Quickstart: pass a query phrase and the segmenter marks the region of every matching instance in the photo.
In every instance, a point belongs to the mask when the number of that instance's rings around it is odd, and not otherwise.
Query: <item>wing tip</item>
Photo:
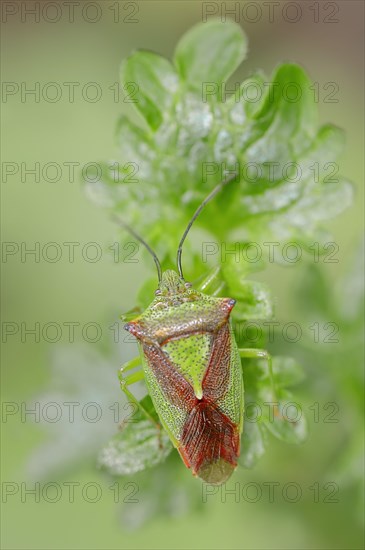
[[[220,457],[217,461],[211,462],[206,462],[202,464],[197,473],[198,477],[208,484],[213,485],[220,485],[226,482],[230,478],[237,466],[237,464],[233,464],[227,461]]]

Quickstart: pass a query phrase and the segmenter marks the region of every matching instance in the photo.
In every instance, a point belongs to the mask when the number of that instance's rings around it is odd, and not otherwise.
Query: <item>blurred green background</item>
[[[22,14],[21,2],[7,3],[18,12],[2,21],[2,81],[18,85],[20,91],[3,97],[2,110],[2,163],[16,163],[20,172],[2,179],[2,240],[7,243],[43,244],[53,242],[61,244],[62,256],[59,262],[35,261],[31,255],[22,263],[20,252],[2,260],[2,322],[18,325],[19,333],[3,338],[2,365],[2,481],[19,489],[2,504],[2,548],[299,548],[363,548],[362,454],[363,446],[361,284],[363,261],[359,254],[363,229],[363,2],[319,2],[315,12],[308,2],[296,2],[303,14],[295,24],[284,20],[288,2],[281,2],[271,23],[266,8],[261,2],[262,15],[255,23],[253,12],[242,10],[248,3],[225,3],[240,5],[239,21],[249,38],[249,56],[231,81],[238,82],[258,67],[269,73],[279,62],[292,61],[302,64],[319,87],[320,122],[331,122],[345,129],[347,139],[346,154],[341,158],[340,171],[356,184],[355,204],[328,226],[339,246],[338,263],[319,263],[320,273],[303,262],[290,269],[274,265],[259,275],[274,291],[277,318],[301,323],[307,335],[298,345],[279,341],[277,349],[300,359],[308,376],[298,392],[310,422],[310,436],[303,446],[293,447],[274,441],[255,470],[240,470],[228,485],[233,489],[236,483],[279,483],[274,503],[264,496],[256,502],[227,495],[225,503],[220,491],[196,508],[180,502],[180,494],[168,504],[173,516],[160,512],[148,521],[148,505],[154,507],[153,493],[136,477],[138,503],[116,504],[112,483],[95,468],[96,451],[116,429],[109,406],[121,398],[115,373],[119,364],[135,355],[134,343],[111,344],[113,326],[121,312],[133,307],[136,291],[153,268],[140,262],[116,264],[108,247],[116,240],[116,230],[104,211],[88,201],[80,184],[79,169],[87,163],[115,156],[113,137],[118,114],[131,112],[131,105],[113,99],[121,60],[136,47],[152,50],[171,58],[176,42],[187,29],[202,19],[203,3],[195,2],[99,2],[100,19],[94,23],[84,20],[76,5],[74,22],[68,22],[68,12],[61,2],[61,20],[51,23],[56,13],[51,5],[36,23],[31,15]],[[67,421],[64,407],[62,421],[41,425],[30,415],[21,418],[21,403],[76,401],[82,395],[84,402],[103,403],[102,422]],[[59,343],[37,342],[30,335],[22,342],[20,324],[43,326],[50,321],[64,327]],[[309,325],[315,321],[338,323],[339,343],[313,345]],[[58,503],[22,494],[22,487],[31,488],[36,481],[58,483],[64,490]],[[51,162],[61,166],[60,178],[54,183],[28,175],[22,182],[20,163],[32,168],[37,161],[41,167]],[[85,342],[80,328],[89,322],[100,324],[103,335],[97,343]],[[80,249],[93,241],[103,249],[100,262],[84,261]],[[58,82],[63,94],[56,103],[41,98],[45,83]],[[281,496],[284,485],[292,482],[300,485],[303,496],[294,504]],[[91,102],[82,97],[81,89],[90,81],[99,84],[102,94],[99,101]],[[96,483],[103,493],[97,503],[82,499],[81,490],[88,483]],[[179,474],[199,501],[200,485],[179,465]],[[324,422],[328,402],[338,404],[337,423]],[[21,99],[22,82],[28,89],[41,86],[39,103],[30,94]],[[337,84],[336,103],[325,102],[328,82]],[[70,344],[65,324],[71,322],[80,323],[75,329],[75,342]],[[69,263],[66,242],[77,242],[75,261]],[[65,483],[76,482],[74,502],[69,502]],[[323,502],[332,490],[326,483],[339,487],[335,502]],[[69,101],[67,83],[76,82],[74,103]],[[66,163],[79,163],[71,182]],[[312,403],[319,403],[319,422],[314,422]],[[98,351],[108,348],[111,359],[103,362]],[[121,483],[120,501],[132,492]],[[319,502],[315,502],[313,485],[319,483]],[[85,18],[93,19],[96,13],[89,7]],[[167,484],[162,467],[159,484]],[[212,2],[212,6],[220,12],[223,4]],[[119,8],[119,23],[113,20]],[[56,174],[50,168],[48,180]]]

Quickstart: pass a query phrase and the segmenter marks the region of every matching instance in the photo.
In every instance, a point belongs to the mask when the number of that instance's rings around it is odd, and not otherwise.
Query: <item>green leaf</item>
[[[241,287],[247,283],[247,275],[254,271],[258,271],[264,267],[264,263],[260,255],[260,250],[255,248],[255,243],[237,243],[230,242],[228,243],[224,243],[225,247],[222,251],[226,250],[227,251],[222,262],[222,273],[232,293],[237,293],[242,292],[243,297],[245,294],[244,290],[243,292]],[[252,253],[252,259],[256,261],[249,261],[246,260],[246,255],[248,256]]]
[[[298,384],[304,380],[305,376],[302,368],[297,362],[294,358],[289,357],[275,356],[273,359],[273,373],[275,381],[276,386],[281,388],[285,388],[293,386]]]
[[[266,449],[267,439],[264,427],[257,422],[252,422],[246,419],[245,418],[243,433],[241,441],[241,453],[238,461],[241,466],[245,468],[253,468],[257,462],[265,452]]]
[[[212,20],[206,23],[197,25],[188,31],[181,39],[176,47],[174,59],[177,68],[183,80],[187,83],[189,87],[201,93],[203,83],[209,83],[215,91],[214,96],[220,96],[220,84],[227,80],[245,58],[247,50],[247,40],[240,26],[231,21],[223,22],[216,20]]]
[[[156,429],[156,426],[150,421],[141,419],[139,422],[126,424],[121,430],[101,451],[98,458],[98,463],[101,468],[106,470],[113,475],[130,475],[148,468],[155,466],[165,460],[172,450],[172,445],[165,431]]]
[[[192,215],[201,202],[229,170],[238,170],[240,178],[222,191],[219,198],[212,201],[196,222],[220,242],[237,243],[242,247],[253,241],[266,250],[262,243],[297,241],[304,247],[320,234],[322,222],[340,213],[352,201],[352,185],[336,171],[336,162],[344,143],[343,132],[330,124],[317,129],[317,108],[310,79],[302,68],[294,64],[284,64],[276,69],[271,77],[258,72],[246,79],[228,101],[204,102],[200,85],[209,78],[217,84],[228,76],[242,59],[246,44],[239,26],[232,22],[211,21],[195,27],[182,38],[176,50],[176,63],[181,77],[168,61],[151,52],[136,52],[125,61],[122,68],[123,80],[134,79],[138,87],[138,108],[149,123],[148,131],[138,128],[123,117],[118,128],[119,144],[120,181],[116,183],[110,170],[103,179],[93,185],[95,199],[105,205],[114,207],[128,223],[149,239],[163,261],[175,257],[178,240]],[[126,183],[126,166],[132,162],[137,164],[137,184]],[[250,271],[261,269],[265,264],[264,255],[262,261],[248,267]]]
[[[121,68],[121,81],[128,98],[135,106],[145,119],[151,128],[156,129],[159,127],[167,113],[171,108],[173,101],[173,97],[177,89],[178,79],[176,72],[170,62],[164,58],[154,53],[147,51],[137,51],[123,61]]]
[[[244,366],[244,378],[246,397],[246,411],[249,411],[252,405],[254,413],[250,422],[251,414],[245,425],[252,423],[256,421],[261,424],[273,435],[277,438],[288,443],[301,443],[307,438],[307,422],[301,406],[285,388],[299,383],[303,377],[300,366],[292,359],[284,357],[275,357],[273,361],[273,382],[270,376],[267,361],[259,360]],[[248,427],[257,438],[258,431],[253,432],[253,428]]]
[[[120,164],[120,168],[123,169],[127,163],[135,163],[137,167],[136,173],[128,179],[132,180],[136,178],[137,182],[152,176],[151,167],[156,157],[156,153],[153,141],[149,135],[138,126],[133,123],[123,114],[119,119],[116,128],[115,136],[118,148],[118,158],[123,160],[123,164]],[[128,182],[126,183],[134,183],[132,181]],[[124,181],[120,179],[119,181]]]
[[[122,322],[126,323],[134,319],[142,313],[142,309],[136,306],[129,310],[125,312],[120,315],[120,318]]]
[[[270,85],[266,87],[265,98],[261,105],[261,109],[257,110],[253,118],[251,131],[254,135],[261,134],[261,138],[256,140],[247,150],[245,154],[246,161],[257,161],[258,156],[262,163],[279,161],[284,158],[287,162],[294,156],[296,157],[309,146],[315,134],[315,128],[317,111],[310,88],[311,84],[310,80],[303,69],[299,66],[294,64],[285,64],[278,67],[271,78]],[[266,173],[269,174],[269,167]]]
[[[239,293],[231,293],[237,300],[237,304],[234,311],[234,317],[239,320],[257,319],[268,319],[273,317],[273,306],[271,296],[268,288],[265,284],[254,281],[248,280],[242,285]]]
[[[236,305],[233,311],[233,316],[236,320],[259,319],[267,319],[273,317],[273,308],[272,299],[268,288],[265,284],[246,279],[247,272],[253,267],[242,259],[239,263],[236,260],[236,255],[229,254],[222,268],[223,276],[228,288],[227,292],[230,296],[234,296],[237,301]],[[227,250],[234,250],[234,245],[227,245]]]
[[[281,397],[278,406],[271,409],[270,417],[266,420],[265,425],[269,432],[277,438],[287,443],[294,444],[300,444],[306,440],[308,433],[307,422],[301,407],[298,403],[293,401],[291,394],[288,392],[281,392]]]
[[[266,96],[263,92],[265,90],[267,78],[263,72],[259,72],[242,81],[243,82],[237,90],[227,101],[227,113],[229,120],[239,128],[248,121],[254,117],[255,113],[261,109]]]

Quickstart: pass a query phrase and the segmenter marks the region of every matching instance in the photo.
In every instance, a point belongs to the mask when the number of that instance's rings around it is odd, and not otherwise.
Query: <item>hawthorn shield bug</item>
[[[205,205],[230,181],[237,176],[234,175],[219,184],[199,206],[188,225],[178,247],[177,258],[178,272],[172,270],[162,271],[160,263],[154,252],[132,228],[117,219],[130,233],[146,247],[153,257],[157,267],[159,284],[152,302],[144,312],[127,323],[124,328],[138,340],[140,356],[121,367],[119,376],[122,389],[130,400],[138,406],[142,406],[129,390],[127,386],[144,379],[162,428],[166,431],[185,464],[193,473],[207,483],[217,485],[225,482],[235,470],[240,452],[240,441],[243,425],[244,393],[241,357],[267,358],[271,373],[271,357],[265,350],[237,348],[230,315],[235,303],[235,299],[217,296],[206,293],[218,271],[196,289],[184,279],[181,262],[183,243],[193,223]],[[143,369],[128,375],[125,373],[141,364]]]

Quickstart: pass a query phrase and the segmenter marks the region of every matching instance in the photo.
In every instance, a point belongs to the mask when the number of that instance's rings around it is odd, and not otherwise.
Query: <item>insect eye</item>
[[[162,293],[163,292],[159,289],[158,288],[155,292],[156,297],[157,295],[161,295]]]
[[[185,283],[185,288],[191,288],[192,287],[192,283],[188,282]]]

